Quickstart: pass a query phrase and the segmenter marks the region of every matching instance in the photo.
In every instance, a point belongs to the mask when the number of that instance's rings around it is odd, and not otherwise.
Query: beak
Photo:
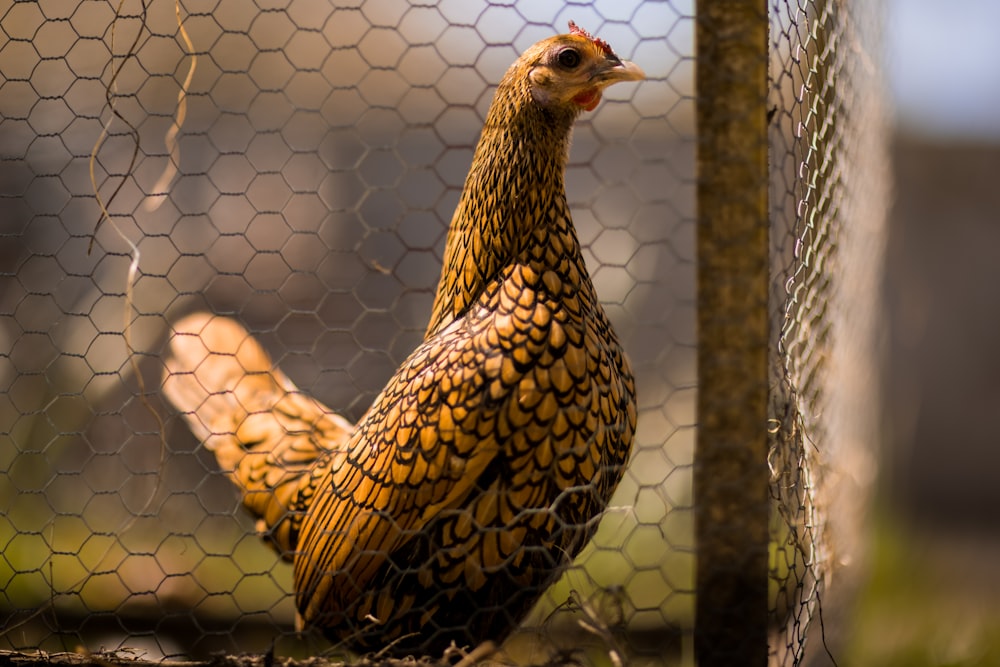
[[[619,82],[644,80],[646,76],[642,69],[633,62],[620,60],[616,55],[607,55],[602,63],[596,67],[591,79],[594,82],[604,86]]]

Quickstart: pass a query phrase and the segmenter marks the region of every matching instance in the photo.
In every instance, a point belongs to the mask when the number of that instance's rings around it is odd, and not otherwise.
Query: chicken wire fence
[[[885,106],[878,59],[883,8],[877,3],[813,3],[805,11],[790,3],[776,3],[771,14],[770,108],[776,111],[769,134],[771,162],[770,195],[772,282],[771,390],[769,400],[771,489],[775,538],[771,550],[772,614],[786,620],[771,643],[780,664],[802,663],[808,634],[834,646],[848,630],[849,604],[865,571],[865,511],[875,476],[879,430],[880,283],[889,187]]]
[[[287,0],[63,1],[15,2],[0,14],[0,416],[0,648],[14,650],[128,649],[145,659],[204,657],[214,652],[317,653],[331,648],[316,636],[295,634],[291,568],[261,541],[232,484],[159,393],[170,324],[196,310],[228,315],[243,323],[301,389],[355,421],[423,336],[440,269],[444,239],[494,87],[521,50],[577,21],[645,69],[647,81],[609,89],[600,107],[577,122],[566,180],[571,209],[597,291],[620,335],[636,374],[640,417],[630,464],[595,537],[504,646],[504,660],[536,664],[562,656],[598,662],[621,657],[678,664],[692,662],[699,554],[692,483],[696,464],[697,294],[695,9],[693,2],[440,2]],[[760,20],[771,29],[757,56],[769,69],[769,90],[748,113],[769,113],[770,192],[770,329],[767,421],[751,438],[767,436],[771,505],[767,555],[768,643],[759,649],[777,664],[802,664],[809,633],[835,614],[840,565],[855,564],[863,552],[859,518],[871,476],[876,384],[872,355],[885,179],[877,58],[879,16],[873,2],[773,0]]]

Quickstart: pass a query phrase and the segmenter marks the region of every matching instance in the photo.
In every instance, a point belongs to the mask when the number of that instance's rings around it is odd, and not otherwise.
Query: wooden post
[[[698,426],[694,478],[697,543],[695,650],[698,667],[766,665],[768,658],[768,481],[767,450],[769,241],[768,236],[767,83],[768,21],[766,0],[699,0],[696,7],[698,162]]]

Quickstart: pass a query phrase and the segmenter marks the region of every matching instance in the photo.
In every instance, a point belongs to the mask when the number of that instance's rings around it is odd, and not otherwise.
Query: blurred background
[[[1000,19],[1000,4],[989,0],[959,0],[946,5],[930,0],[889,0],[885,40],[887,75],[896,121],[893,148],[895,199],[890,219],[886,274],[886,436],[874,539],[874,573],[856,618],[852,649],[841,665],[1000,665],[1000,442],[994,420],[1000,405],[1000,184],[1000,45],[993,32]]]

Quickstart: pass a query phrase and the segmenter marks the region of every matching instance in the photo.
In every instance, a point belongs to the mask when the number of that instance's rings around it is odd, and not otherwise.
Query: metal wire
[[[864,512],[875,472],[879,409],[877,339],[879,287],[888,184],[884,115],[877,62],[880,9],[876,4],[833,2],[781,2],[771,4],[771,101],[774,118],[771,132],[772,286],[771,492],[773,497],[771,572],[776,633],[771,642],[772,664],[802,664],[809,644],[813,654],[836,660],[827,647],[837,632],[822,621],[842,614],[864,565],[865,546],[863,539]]]
[[[638,378],[639,426],[631,465],[593,543],[545,596],[504,650],[508,661],[538,663],[563,654],[594,662],[616,657],[691,665],[696,557],[692,487],[696,417],[694,3],[651,1],[554,3],[273,0],[184,0],[180,2],[13,2],[0,15],[0,410],[0,650],[135,649],[147,659],[204,657],[215,651],[313,653],[330,648],[318,638],[294,635],[291,569],[261,542],[229,482],[158,394],[167,325],[189,311],[208,310],[239,319],[299,386],[354,421],[424,334],[445,236],[495,83],[521,50],[577,21],[646,69],[648,81],[608,92],[602,105],[576,127],[567,180],[571,208],[598,293],[622,337]],[[869,288],[877,273],[884,178],[873,68],[877,29],[860,3],[818,2],[804,7],[775,0],[771,7],[771,189],[772,249],[771,340],[772,618],[787,629],[771,642],[772,657],[785,665],[802,661],[808,624],[830,590],[828,566],[854,538],[855,522],[845,514],[842,533],[828,521],[831,459],[865,471],[867,341],[877,304]]]

